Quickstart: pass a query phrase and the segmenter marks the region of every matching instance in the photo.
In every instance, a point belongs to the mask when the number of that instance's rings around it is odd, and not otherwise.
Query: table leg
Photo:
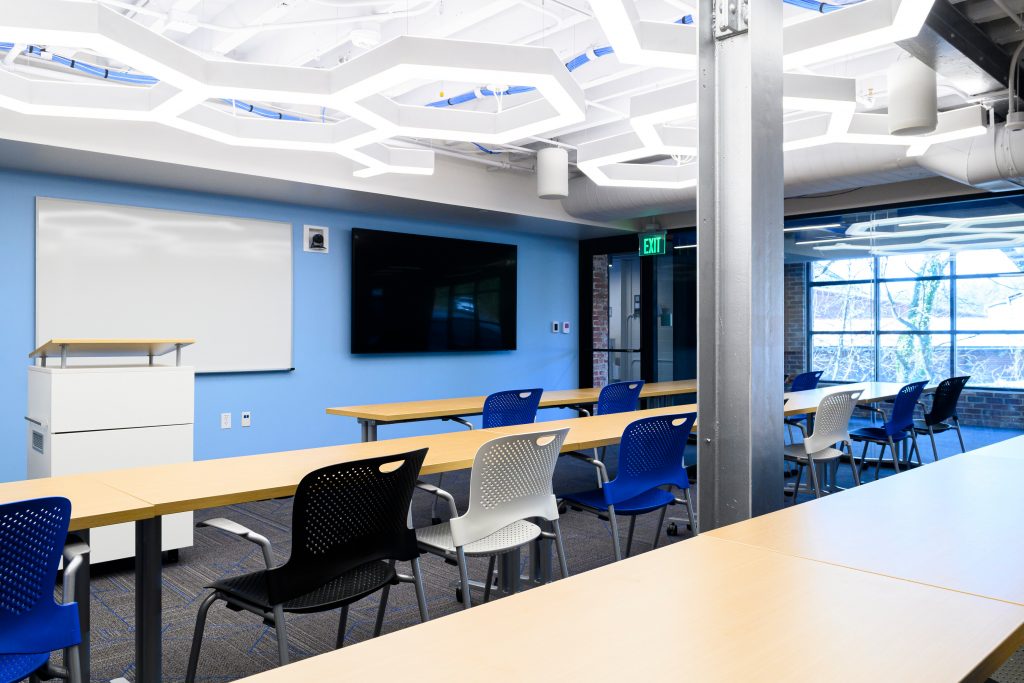
[[[82,563],[78,568],[75,578],[74,592],[78,606],[81,640],[79,648],[83,681],[89,681],[91,670],[90,663],[91,659],[90,644],[90,607],[91,603],[90,580],[90,554],[86,553],[82,558]],[[87,544],[89,543],[89,530],[72,532],[71,537]]]
[[[553,540],[544,537],[540,537],[531,543],[530,552],[530,560],[529,581],[534,584],[550,583],[552,574],[552,552]],[[544,531],[552,531],[552,525],[548,521],[540,520],[539,523]]]
[[[364,441],[377,441],[377,422],[373,420],[369,420],[365,423],[366,429],[366,436]]]
[[[498,570],[499,577],[498,582],[499,589],[504,593],[509,594],[518,592],[521,578],[520,573],[520,564],[521,554],[518,548],[505,553],[499,557]]]
[[[135,634],[136,656],[136,683],[158,683],[161,679],[161,627],[162,592],[161,579],[161,552],[162,518],[158,516],[151,519],[136,521],[136,558],[135,563],[136,585],[136,629]]]

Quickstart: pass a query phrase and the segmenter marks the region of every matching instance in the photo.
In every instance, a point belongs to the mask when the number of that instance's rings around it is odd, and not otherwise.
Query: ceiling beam
[[[936,0],[918,37],[898,42],[900,46],[931,67],[940,75],[956,87],[969,95],[977,95],[1007,87],[1010,58],[987,34],[947,0]]]

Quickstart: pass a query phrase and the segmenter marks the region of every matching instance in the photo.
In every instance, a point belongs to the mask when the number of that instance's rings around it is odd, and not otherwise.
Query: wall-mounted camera
[[[304,225],[303,245],[304,251],[309,252],[327,253],[329,246],[328,241],[329,235],[329,231],[327,227]]]

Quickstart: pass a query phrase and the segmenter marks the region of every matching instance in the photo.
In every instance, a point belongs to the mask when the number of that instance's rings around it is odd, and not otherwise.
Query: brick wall
[[[784,268],[784,297],[785,305],[784,328],[784,371],[789,376],[805,371],[807,337],[805,307],[806,290],[805,285],[805,264],[786,264]]]
[[[609,257],[605,255],[593,256],[593,273],[592,308],[593,344],[594,348],[608,348],[609,322],[609,278],[608,269]],[[609,359],[609,353],[595,352],[593,360],[593,387],[603,387],[608,383]]]
[[[807,349],[805,264],[785,264],[784,286],[785,314],[784,366],[787,376],[805,371]],[[967,384],[957,410],[963,425],[1024,429],[1024,392],[1009,392],[973,389]]]

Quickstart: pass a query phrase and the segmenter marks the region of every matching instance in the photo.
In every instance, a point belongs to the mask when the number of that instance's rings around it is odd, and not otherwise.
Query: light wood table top
[[[0,483],[0,504],[41,497],[60,496],[70,499],[72,506],[71,530],[79,530],[150,518],[154,517],[153,506],[117,489],[100,482],[91,474],[26,480],[4,483]]]
[[[481,414],[486,396],[467,397],[326,408],[327,414],[345,416],[385,423]],[[543,391],[540,403],[541,408],[559,407],[597,403],[600,388],[583,388],[567,390]],[[696,393],[697,380],[679,380],[646,384],[641,391],[641,398],[653,398],[691,393]]]
[[[313,681],[415,680],[428,682],[561,680],[602,682],[684,680],[723,682],[770,680],[805,681],[874,681],[929,682],[984,680],[1024,639],[1024,607],[788,556],[714,538],[701,536],[420,625],[246,678],[247,683]],[[595,647],[595,638],[558,635],[583,623],[604,645]]]
[[[1024,546],[1020,524],[1024,516],[1024,495],[1020,494],[1024,475],[1024,458],[989,456],[969,452],[814,501],[709,532],[714,537],[736,541],[792,555],[1024,605]]]
[[[855,383],[822,387],[811,390],[792,392],[786,392],[783,397],[788,400],[785,405],[785,417],[814,413],[823,397],[832,393],[861,389],[863,393],[858,402],[864,404],[887,400],[894,398],[905,384],[896,382],[861,382]],[[934,391],[934,388],[925,388],[926,393]]]
[[[67,356],[72,357],[98,357],[145,356],[149,355],[160,356],[175,350],[179,346],[187,346],[194,343],[195,339],[95,339],[73,338],[58,338],[47,341],[29,354],[29,358],[52,357],[60,357],[63,347],[67,346]]]
[[[640,418],[658,415],[695,412],[696,405],[668,407],[610,415],[542,422],[512,427],[472,430],[257,455],[108,471],[94,474],[105,483],[151,503],[160,515],[292,495],[301,479],[312,470],[332,464],[429,448],[421,473],[425,475],[471,467],[481,445],[496,437],[510,434],[571,428],[562,451],[580,450],[618,443],[627,424]]]

